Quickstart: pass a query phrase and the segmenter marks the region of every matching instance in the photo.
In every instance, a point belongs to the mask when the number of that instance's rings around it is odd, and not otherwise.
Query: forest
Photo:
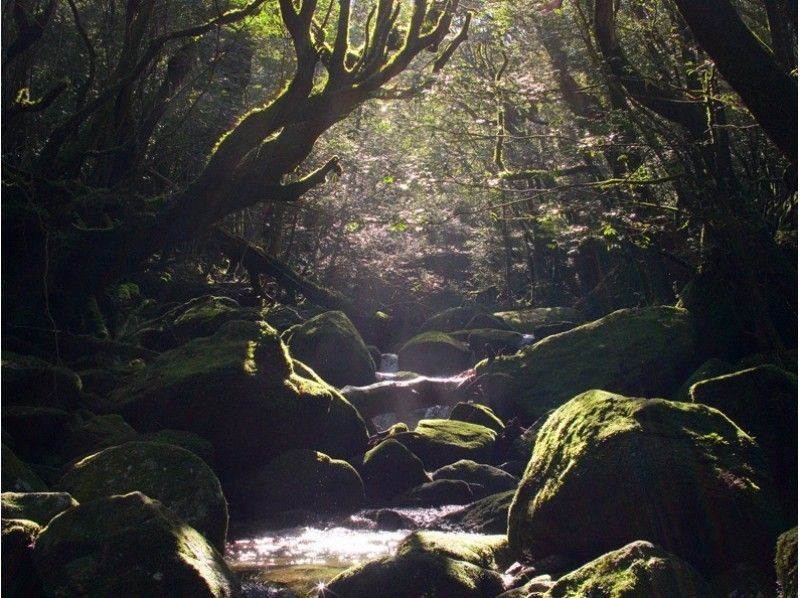
[[[2,592],[12,597],[126,596],[384,598],[797,597],[797,302],[797,2],[789,0],[4,0],[2,7],[2,270]]]

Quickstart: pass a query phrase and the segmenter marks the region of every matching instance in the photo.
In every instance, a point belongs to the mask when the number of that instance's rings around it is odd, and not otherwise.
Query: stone
[[[426,483],[411,489],[393,501],[396,506],[413,507],[438,507],[448,505],[459,505],[471,503],[475,498],[471,487],[468,483],[458,480],[449,480],[443,479]]]
[[[360,471],[363,480],[367,498],[371,503],[382,504],[390,502],[392,498],[413,487],[430,481],[421,460],[401,443],[389,438],[368,451],[364,456]]]
[[[82,389],[82,383],[80,377],[70,369],[52,364],[33,356],[20,354],[3,350],[1,358],[1,372],[0,376],[4,406],[13,405],[32,405],[67,409],[74,408]]]
[[[516,489],[519,479],[502,470],[487,464],[480,464],[470,460],[464,459],[438,469],[431,474],[433,480],[447,479],[464,481],[471,485],[476,498],[482,498],[491,494]],[[477,491],[477,486],[483,490]]]
[[[70,413],[61,409],[48,407],[21,405],[12,405],[2,408],[2,427],[13,439],[13,445],[16,453],[27,462],[46,465],[57,466],[62,464],[64,460],[61,454],[61,449],[69,434],[68,427],[70,420]]]
[[[576,397],[554,412],[541,429],[529,464],[509,512],[509,543],[518,558],[534,560],[561,553],[576,562],[585,562],[640,538],[654,543],[695,566],[704,575],[723,571],[743,563],[771,570],[770,556],[782,522],[763,454],[756,443],[718,410],[702,405],[655,399],[634,399],[594,389]]]
[[[201,598],[218,598],[238,596],[240,591],[239,583],[220,555],[199,532],[177,517],[159,502],[138,492],[109,496],[83,503],[57,516],[38,535],[33,553],[34,562],[49,596],[191,596]]]
[[[434,470],[462,459],[468,459],[481,463],[491,461],[497,435],[495,431],[481,425],[453,420],[431,419],[420,420],[413,431],[396,433],[391,436],[402,444],[421,459],[427,471]]]
[[[64,492],[31,492],[27,493],[9,492],[3,492],[1,496],[2,519],[18,519],[32,521],[43,527],[54,517],[60,513],[78,504],[72,496]]]
[[[473,533],[486,534],[506,534],[508,526],[508,512],[516,490],[510,490],[505,492],[489,495],[458,510],[440,517],[431,524],[432,529],[459,530],[468,530]]]
[[[284,333],[284,337],[293,356],[309,366],[326,382],[338,388],[348,385],[366,385],[375,381],[375,364],[359,332],[342,311],[329,311],[314,317],[302,324],[292,327]]]
[[[798,563],[797,540],[797,526],[780,535],[777,542],[775,561],[775,568],[778,584],[783,598],[797,598],[798,594]]]
[[[135,441],[109,448],[78,461],[68,470],[59,483],[59,488],[69,493],[81,503],[107,496],[126,494],[137,491],[157,500],[177,517],[184,521],[205,536],[209,543],[219,551],[224,552],[228,523],[228,512],[227,503],[218,479],[205,462],[191,452],[173,445]]]
[[[485,322],[487,317],[497,325],[507,328],[502,320],[493,317],[485,310],[477,306],[460,306],[446,309],[432,316],[425,321],[419,329],[418,333],[431,332],[442,332],[447,333],[462,330],[470,329],[470,322],[474,321],[478,324]],[[471,327],[491,328],[495,326],[474,325]]]
[[[483,359],[496,357],[500,355],[507,355],[514,354],[526,344],[525,336],[517,332],[507,330],[487,329],[475,329],[466,331],[466,341],[472,353],[472,358],[475,363]]]
[[[21,492],[47,492],[47,485],[24,463],[15,455],[13,451],[4,444],[2,444],[2,463],[0,469],[2,472],[2,491]]]
[[[470,352],[466,345],[448,334],[440,332],[424,332],[414,337],[402,346],[398,353],[399,366],[401,370],[413,371],[423,375],[434,376],[445,376],[459,373],[469,368],[471,364],[471,357]]]
[[[601,319],[544,339],[514,355],[483,361],[475,366],[479,386],[487,402],[502,419],[517,415],[529,423],[583,391],[596,388],[637,396],[669,396],[685,380],[696,357],[696,335],[692,318],[685,310],[669,307],[657,307],[619,310]]]
[[[713,378],[734,372],[736,368],[730,364],[722,360],[715,358],[708,360],[698,367],[672,396],[672,400],[687,402],[691,402],[690,388],[696,383],[706,379]]]
[[[2,558],[2,593],[7,596],[17,596],[27,598],[40,598],[45,596],[41,581],[35,567],[32,556],[33,546],[41,529],[40,525],[33,521],[22,519],[7,519],[4,514],[2,522],[1,550]]]
[[[450,414],[449,419],[482,425],[491,429],[500,434],[505,427],[502,421],[498,418],[490,408],[479,403],[473,403],[461,402],[456,404]]]
[[[541,328],[556,325],[570,324],[574,326],[583,323],[585,319],[579,311],[569,307],[544,307],[510,311],[495,312],[494,316],[502,320],[514,330],[523,334],[534,334],[537,338],[541,337],[538,333]]]

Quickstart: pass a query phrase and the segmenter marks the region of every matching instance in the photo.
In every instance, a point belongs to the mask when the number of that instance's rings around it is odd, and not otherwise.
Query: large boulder
[[[584,322],[584,317],[578,310],[568,307],[541,307],[520,310],[497,312],[493,315],[501,319],[517,332],[525,334],[532,334],[538,338],[543,337],[542,331],[555,326],[561,326],[568,329]]]
[[[134,337],[143,346],[152,350],[161,351],[172,349],[195,338],[211,336],[223,323],[236,320],[255,321],[262,319],[259,311],[251,308],[243,308],[232,298],[206,295],[191,300],[172,309],[157,319],[143,325]]]
[[[11,405],[35,405],[47,407],[72,408],[77,401],[82,389],[81,378],[74,372],[66,368],[54,365],[36,357],[14,353],[9,351],[2,351],[2,371],[0,376],[4,406]]]
[[[462,459],[468,459],[478,462],[487,462],[491,461],[497,435],[494,430],[481,425],[453,420],[431,419],[420,420],[413,431],[395,433],[392,437],[402,444],[421,459],[427,470],[434,470]]]
[[[771,570],[770,556],[782,524],[764,457],[757,443],[717,410],[706,406],[655,399],[633,399],[594,389],[578,396],[554,412],[540,430],[533,453],[509,513],[509,543],[519,557],[534,560],[561,553],[575,562],[584,562],[638,539],[653,541],[706,573],[735,568],[741,563]]]
[[[371,598],[378,595],[387,598],[408,598],[414,596],[430,596],[474,598],[492,598],[503,591],[502,577],[494,570],[498,565],[506,543],[503,536],[485,536],[445,534],[434,532],[414,532],[399,545],[395,555],[374,560],[353,567],[340,574],[318,591],[320,598],[332,596],[345,596],[349,598]]]
[[[389,502],[394,497],[413,487],[430,481],[422,461],[402,444],[393,439],[389,438],[368,451],[364,456],[360,471],[364,484],[367,498],[373,503],[382,504]]]
[[[475,501],[475,496],[470,485],[464,481],[456,480],[442,479],[425,483],[409,490],[394,500],[393,504],[397,506],[410,507],[438,507],[448,505],[464,505]]]
[[[490,408],[479,403],[460,402],[452,409],[449,419],[482,425],[491,429],[500,434],[505,427],[503,423],[494,413]]]
[[[706,581],[685,561],[648,542],[637,541],[603,555],[562,577],[547,591],[546,598],[565,598],[575,596],[590,596],[598,598],[669,598],[684,596],[696,598],[710,597],[713,593]]]
[[[30,520],[41,526],[45,526],[54,517],[60,513],[79,504],[66,492],[33,492],[29,493],[3,492],[0,498],[2,507],[2,519],[11,519]]]
[[[40,525],[34,521],[23,519],[7,519],[3,516],[2,523],[1,550],[2,560],[2,594],[13,597],[36,598],[45,596],[41,581],[36,571],[32,556],[32,550],[41,529]]]
[[[110,496],[84,503],[57,516],[38,535],[33,555],[38,571],[49,596],[183,596],[223,598],[238,595],[240,590],[238,582],[219,554],[200,533],[179,519],[159,502],[137,492],[131,494]]]
[[[61,449],[62,454],[68,459],[78,458],[129,441],[134,440],[137,436],[137,432],[120,416],[116,414],[96,415],[90,413],[82,414],[77,412],[68,426],[69,434]]]
[[[450,334],[459,340],[465,340],[472,354],[473,363],[486,358],[493,358],[497,356],[514,354],[521,348],[529,343],[525,336],[517,332],[505,330],[491,329],[473,329]]]
[[[509,509],[516,491],[510,490],[482,498],[456,511],[447,514],[432,522],[431,527],[435,529],[445,529],[468,530],[472,533],[485,534],[507,534]]]
[[[696,337],[692,318],[685,310],[660,306],[638,309],[622,309],[598,320],[557,335],[551,336],[513,355],[481,362],[475,368],[487,401],[502,418],[518,415],[532,421],[578,394],[594,387],[635,396],[668,396],[686,379],[695,358]]]
[[[358,413],[336,390],[325,384],[296,374],[285,346],[274,329],[263,323],[235,321],[224,324],[212,337],[193,340],[172,351],[163,354],[152,364],[136,373],[126,385],[115,390],[110,397],[109,410],[119,412],[140,432],[156,432],[165,428],[195,432],[213,443],[216,468],[223,480],[249,473],[266,461],[294,448],[311,448],[342,459],[364,452],[367,441],[366,425]]]
[[[473,328],[492,328],[499,326],[506,329],[505,323],[498,319],[493,317],[485,310],[477,306],[460,306],[446,309],[430,317],[423,323],[418,332],[420,333],[429,332],[442,332],[446,333]],[[495,322],[495,325],[485,325],[489,321]],[[488,321],[487,318],[493,318]]]
[[[765,365],[698,382],[691,387],[690,394],[693,401],[714,407],[723,412],[759,443],[767,458],[786,514],[796,523],[798,474],[798,424],[797,420],[798,396],[797,376],[772,365]]]
[[[451,464],[441,467],[431,474],[432,480],[461,480],[471,485],[476,498],[481,498],[491,494],[516,489],[519,480],[506,472],[490,465],[463,459]]]
[[[81,460],[73,465],[60,480],[59,487],[70,494],[82,503],[106,496],[125,494],[136,491],[158,500],[178,517],[202,533],[217,550],[224,552],[228,521],[228,509],[219,481],[205,462],[189,451],[172,445],[141,442],[130,442],[125,444],[109,448]]]
[[[301,510],[315,513],[326,517],[350,513],[364,506],[364,485],[356,470],[345,461],[334,459],[317,451],[300,449],[287,452],[268,463],[243,484],[245,491],[241,493],[243,505],[253,519],[267,519],[281,512]]]
[[[798,563],[797,540],[797,527],[794,527],[779,536],[776,547],[775,566],[779,587],[783,598],[797,598],[798,594]]]
[[[442,332],[426,332],[416,336],[404,344],[398,352],[398,362],[401,370],[412,371],[425,375],[434,376],[440,376],[456,374],[469,368],[471,364],[471,357],[470,352],[466,345],[452,336]]]
[[[24,463],[19,459],[13,451],[4,444],[2,444],[2,461],[0,469],[2,472],[2,480],[0,489],[4,492],[8,491],[15,492],[47,492],[47,485]]]
[[[329,311],[314,317],[309,320],[286,331],[285,338],[293,356],[309,366],[327,382],[338,388],[348,385],[366,385],[375,381],[375,364],[359,332],[342,311]]]

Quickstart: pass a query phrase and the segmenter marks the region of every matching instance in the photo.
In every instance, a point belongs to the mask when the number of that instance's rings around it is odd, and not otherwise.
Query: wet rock
[[[798,563],[797,540],[797,526],[779,536],[777,543],[775,561],[775,569],[782,598],[796,598],[798,594]]]
[[[490,461],[497,435],[495,431],[481,425],[453,420],[429,419],[431,420],[421,420],[413,431],[396,433],[392,437],[405,446],[422,460],[427,470],[433,470],[462,459],[468,459],[481,463]]]
[[[641,538],[656,543],[706,573],[723,571],[744,562],[765,569],[782,521],[764,459],[759,446],[717,410],[701,405],[654,399],[634,399],[596,390],[579,395],[553,413],[541,429],[531,459],[509,513],[509,543],[518,556],[532,561],[554,553],[564,554],[576,562],[584,562]]]
[[[411,489],[393,501],[398,506],[421,507],[435,507],[448,505],[470,504],[475,498],[471,487],[468,483],[458,480],[449,480],[443,479],[426,483]]]
[[[2,472],[2,491],[23,492],[47,492],[47,485],[24,463],[15,455],[13,451],[4,444],[2,444],[2,463],[0,469]]]
[[[562,404],[577,394],[592,388],[601,388],[634,396],[669,396],[686,377],[695,357],[696,337],[692,317],[684,310],[660,306],[637,309],[624,309],[564,333],[546,338],[514,355],[481,362],[475,368],[480,386],[489,404],[503,418],[519,415],[528,421],[533,421],[551,409]]]
[[[447,479],[464,481],[471,485],[476,499],[501,492],[516,489],[519,479],[498,468],[485,464],[480,464],[473,461],[464,459],[438,469],[431,474],[433,480]],[[483,489],[476,493],[476,486]]]
[[[29,493],[3,492],[1,496],[2,512],[2,519],[19,519],[32,521],[41,526],[45,526],[54,517],[60,513],[79,504],[66,492],[33,492]]]
[[[468,505],[463,508],[443,516],[432,523],[430,528],[437,529],[453,529],[468,530],[473,533],[488,534],[506,534],[508,525],[508,512],[515,493],[514,489],[485,497]]]
[[[558,580],[547,592],[548,598],[563,598],[569,596],[585,596],[631,598],[667,598],[679,596],[709,597],[713,594],[708,584],[688,563],[646,541],[637,541],[601,556]]]
[[[378,504],[386,503],[396,496],[413,487],[431,481],[425,471],[422,461],[402,444],[390,438],[380,443],[365,454],[360,470],[368,500]]]
[[[181,520],[159,502],[134,491],[129,494],[106,497],[84,503],[63,513],[51,521],[38,536],[33,554],[35,564],[49,596],[188,596],[221,598],[239,595],[238,582],[219,554],[200,533]]]
[[[2,522],[2,540],[0,553],[2,554],[2,593],[8,596],[17,596],[27,598],[37,598],[45,596],[41,581],[36,570],[32,557],[33,546],[41,529],[40,525],[33,521],[22,519],[6,519],[4,514]]]
[[[121,414],[140,432],[157,432],[165,428],[194,432],[213,443],[215,466],[223,481],[248,474],[268,460],[294,448],[306,448],[319,450],[334,457],[348,458],[365,451],[367,440],[366,426],[358,413],[337,391],[326,384],[296,374],[285,346],[279,339],[276,331],[264,323],[227,322],[211,337],[193,340],[172,351],[163,354],[152,364],[140,370],[126,385],[112,392],[108,408]]]
[[[786,515],[791,518],[789,522],[795,522],[797,513],[798,459],[797,445],[798,435],[797,418],[786,414],[797,414],[798,402],[797,376],[772,365],[765,365],[701,381],[692,386],[690,390],[692,401],[719,409],[756,440],[766,456]]]
[[[76,373],[69,369],[51,364],[34,356],[22,355],[8,351],[2,351],[2,371],[0,376],[4,406],[13,405],[34,405],[43,407],[74,408],[82,389],[82,382]]]
[[[365,498],[362,480],[354,468],[345,461],[333,459],[322,453],[310,450],[292,450],[272,460],[242,483],[244,489],[242,509],[246,510],[253,519],[265,518],[277,512],[302,509],[324,516],[332,516],[351,513],[363,506]]]
[[[329,311],[314,317],[304,323],[287,330],[284,337],[293,356],[309,366],[328,383],[338,388],[348,385],[366,385],[375,381],[375,364],[359,332],[343,312],[337,311]]]
[[[407,370],[430,376],[445,376],[459,373],[469,368],[471,364],[471,357],[470,352],[466,345],[447,334],[440,332],[425,332],[414,337],[403,345],[398,354],[400,370]]]
[[[448,419],[483,425],[499,433],[505,428],[503,423],[494,413],[489,407],[478,403],[459,402],[453,409]]]
[[[228,508],[219,481],[206,463],[189,451],[172,445],[136,441],[110,448],[85,458],[73,465],[60,481],[59,488],[68,492],[81,503],[107,496],[126,494],[137,490],[158,501],[181,519],[199,531],[220,552],[224,551],[228,522]]]

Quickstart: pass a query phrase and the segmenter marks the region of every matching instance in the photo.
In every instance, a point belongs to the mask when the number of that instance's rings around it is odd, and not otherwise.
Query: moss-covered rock
[[[505,538],[501,536],[490,537],[470,535],[438,534],[434,532],[417,532],[407,537],[398,547],[396,555],[375,560],[353,567],[335,577],[319,594],[320,598],[331,596],[345,596],[349,598],[371,598],[378,595],[388,598],[408,598],[412,596],[430,596],[476,598],[492,598],[503,590],[502,579],[498,573],[492,570],[504,548]]]
[[[480,324],[484,316],[492,317],[487,311],[480,307],[476,306],[460,306],[446,309],[432,316],[425,321],[419,329],[418,333],[431,332],[442,332],[447,333],[462,330],[466,330],[470,328],[470,322],[477,317],[476,323]],[[491,328],[495,326],[471,326],[474,327]],[[500,320],[496,320],[500,325],[504,324]]]
[[[22,519],[6,519],[4,514],[2,522],[2,540],[0,553],[2,554],[2,593],[7,596],[25,598],[37,598],[45,596],[41,581],[36,570],[32,557],[32,551],[37,537],[41,529],[40,525],[33,521]]]
[[[503,320],[487,312],[485,313],[478,313],[469,320],[463,328],[465,330],[486,330],[488,329],[500,331],[512,331],[511,326]]]
[[[367,499],[374,503],[381,504],[389,502],[392,498],[415,486],[426,483],[430,480],[420,459],[402,444],[393,439],[389,438],[368,451],[364,456],[360,471],[364,483]]]
[[[517,332],[525,334],[534,334],[538,339],[540,328],[566,323],[575,326],[585,321],[584,317],[579,311],[569,307],[544,307],[510,311],[495,312],[494,316],[501,319]]]
[[[797,376],[771,364],[753,368],[701,381],[691,387],[690,394],[693,401],[717,408],[729,417],[746,432],[754,437],[765,453],[786,515],[791,518],[788,522],[795,522],[797,513],[798,459],[797,447],[798,439],[797,417],[798,399]]]
[[[411,489],[394,499],[393,503],[397,506],[426,508],[431,507],[438,507],[448,505],[462,505],[472,503],[475,499],[471,486],[467,483],[459,480],[442,479],[425,483]]]
[[[2,409],[2,427],[13,439],[13,445],[16,453],[27,462],[32,463],[56,466],[61,465],[64,459],[61,455],[61,449],[69,434],[68,425],[70,421],[70,413],[61,409],[46,407],[22,405],[11,405]]]
[[[296,325],[304,323],[305,318],[298,310],[290,306],[277,304],[267,309],[263,314],[263,320],[279,331],[282,332]]]
[[[126,385],[112,392],[109,409],[120,413],[140,432],[156,432],[165,428],[194,432],[213,443],[215,467],[223,479],[248,474],[266,461],[294,448],[311,448],[342,459],[364,452],[367,441],[366,426],[357,411],[333,388],[316,380],[305,378],[295,373],[286,348],[279,338],[277,332],[266,324],[234,321],[225,324],[211,337],[193,340],[172,351],[163,354],[152,364],[141,370]]]
[[[681,557],[705,573],[726,570],[742,562],[766,569],[781,522],[763,454],[756,442],[718,411],[707,406],[656,399],[635,399],[596,390],[579,395],[554,412],[540,430],[532,456],[509,513],[509,543],[519,556],[532,560],[559,553],[582,563],[637,539],[646,539]]]
[[[449,419],[482,425],[491,429],[498,433],[502,432],[505,426],[488,406],[477,403],[472,403],[460,402],[452,409]]]
[[[4,444],[2,444],[2,451],[1,455],[2,461],[0,469],[2,472],[2,491],[19,492],[45,492],[48,490],[46,484],[24,463],[19,459],[13,451]]]
[[[490,329],[474,329],[476,330],[465,331],[466,341],[470,349],[475,362],[487,358],[493,358],[500,355],[507,355],[514,354],[526,344],[525,337],[521,334],[514,331]]]
[[[440,480],[444,479],[464,481],[471,485],[475,497],[479,498],[505,491],[516,489],[519,480],[504,471],[490,465],[478,463],[464,459],[438,469],[431,474],[432,480]]]
[[[706,582],[688,563],[648,542],[636,541],[614,551],[605,554],[563,577],[546,593],[547,598],[564,598],[572,596],[590,596],[600,598],[669,598],[681,596],[708,597],[712,595],[711,589]]]
[[[583,391],[596,388],[639,396],[669,396],[686,377],[695,357],[695,329],[690,315],[684,310],[660,306],[638,309],[622,309],[598,320],[557,335],[551,336],[513,355],[479,363],[475,368],[488,403],[503,417],[518,415],[532,421]]]
[[[456,374],[469,368],[471,364],[471,357],[470,352],[466,345],[446,333],[438,332],[425,332],[416,336],[403,345],[398,354],[398,362],[401,370],[407,370],[431,376]]]
[[[515,490],[507,491],[487,496],[468,505],[463,508],[443,516],[433,522],[431,526],[435,529],[446,529],[467,530],[472,533],[485,534],[506,534],[508,526],[508,514],[511,503],[515,494]]]
[[[217,550],[224,552],[228,521],[227,504],[218,479],[205,462],[189,451],[172,445],[141,442],[130,442],[119,446],[109,448],[83,459],[72,466],[60,481],[59,487],[69,493],[82,503],[106,496],[125,494],[136,491],[158,500],[178,517],[202,533]]]
[[[20,519],[33,521],[41,526],[45,526],[55,516],[71,507],[77,506],[77,501],[66,492],[33,492],[29,493],[3,492],[1,496],[2,512],[2,519]]]
[[[413,431],[396,433],[391,436],[402,444],[421,459],[427,470],[434,470],[462,459],[468,459],[479,462],[490,462],[497,435],[494,430],[481,425],[453,420],[429,419],[431,420],[420,420]]]
[[[331,516],[350,513],[362,507],[365,499],[363,483],[356,470],[346,462],[312,450],[293,450],[273,459],[244,483],[246,504],[250,517],[257,519],[265,519],[278,512],[301,509],[325,516]]]
[[[84,503],[57,516],[38,535],[33,555],[38,571],[49,596],[188,596],[221,598],[239,595],[239,584],[219,554],[200,533],[176,517],[157,501],[136,493],[106,497]]]
[[[717,358],[711,358],[698,367],[672,396],[673,401],[691,402],[690,388],[696,383],[706,379],[713,378],[734,372],[735,368],[730,364]]]
[[[779,587],[783,598],[797,598],[798,594],[798,562],[797,539],[797,526],[779,536],[776,547],[775,566]]]
[[[210,442],[197,434],[190,432],[179,430],[171,430],[167,429],[152,433],[144,434],[139,435],[137,439],[144,442],[148,442],[173,445],[187,450],[193,453],[202,459],[213,468],[214,466],[214,447]]]
[[[82,390],[81,378],[71,370],[51,364],[39,358],[27,355],[22,355],[8,351],[2,351],[0,378],[4,405],[34,405],[48,407],[73,408]]]
[[[120,415],[114,414],[100,415],[76,413],[69,425],[69,435],[62,448],[62,453],[67,459],[72,459],[96,452],[126,442],[133,440],[137,437],[137,432]]]
[[[220,297],[205,295],[191,300],[172,309],[156,320],[146,323],[135,335],[135,339],[144,347],[158,351],[163,351],[172,349],[193,339],[212,335],[225,323],[231,321],[257,321],[261,319],[260,311],[250,308],[243,308],[234,300],[227,297]]]
[[[329,311],[314,317],[304,323],[289,329],[285,334],[289,348],[293,356],[308,365],[328,383],[338,388],[348,385],[366,385],[375,381],[375,364],[359,332],[342,311]]]

